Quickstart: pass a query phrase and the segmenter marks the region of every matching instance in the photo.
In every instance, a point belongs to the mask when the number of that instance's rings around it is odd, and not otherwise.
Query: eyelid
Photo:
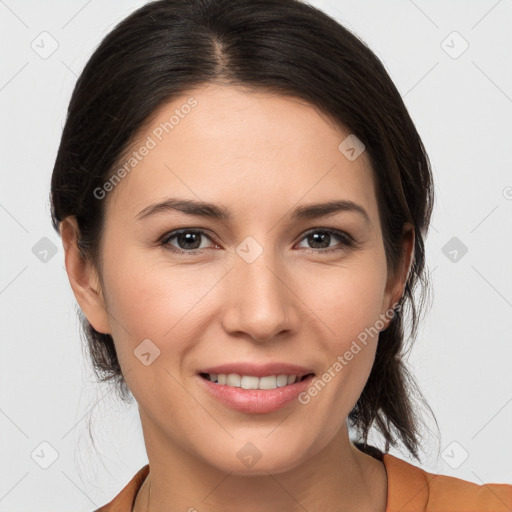
[[[214,236],[210,234],[209,230],[202,228],[181,228],[167,232],[159,238],[158,243],[165,246],[169,241],[171,239],[183,233],[187,233],[191,232],[200,234],[211,240],[213,243],[217,244],[216,240]],[[173,248],[178,252],[194,253],[195,252],[201,251],[204,249],[194,249],[186,251],[177,248]]]
[[[319,227],[314,227],[309,229],[301,235],[300,241],[310,234],[316,232],[324,232],[335,235],[342,238],[347,240],[347,243],[356,243],[356,241],[350,234],[343,230],[333,228]]]

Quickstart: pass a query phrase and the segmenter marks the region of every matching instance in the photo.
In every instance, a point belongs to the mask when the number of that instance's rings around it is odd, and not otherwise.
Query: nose
[[[276,266],[275,260],[267,256],[264,251],[256,261],[248,263],[242,259],[237,260],[233,269],[229,274],[226,285],[227,307],[223,308],[222,325],[226,332],[233,336],[248,336],[252,339],[259,342],[271,341],[277,337],[296,332],[298,319],[296,297],[291,289],[293,288],[289,275],[282,266]]]

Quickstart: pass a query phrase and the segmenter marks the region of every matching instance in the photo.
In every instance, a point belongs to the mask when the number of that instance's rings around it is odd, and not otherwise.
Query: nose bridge
[[[225,330],[233,332],[245,332],[254,339],[263,341],[278,335],[281,331],[293,328],[291,310],[294,306],[290,291],[284,283],[286,279],[283,272],[283,268],[273,249],[265,249],[253,239],[249,237],[236,248],[237,255],[229,282],[229,307],[225,312],[223,323]]]

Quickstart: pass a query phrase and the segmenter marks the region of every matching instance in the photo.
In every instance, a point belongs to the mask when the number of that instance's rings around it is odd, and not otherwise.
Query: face
[[[128,386],[138,403],[146,438],[175,451],[184,450],[210,465],[235,473],[279,472],[295,467],[327,446],[344,425],[366,382],[374,360],[379,331],[388,327],[390,308],[401,295],[403,282],[388,279],[373,176],[366,153],[350,160],[338,147],[349,134],[308,105],[290,97],[243,91],[230,86],[210,85],[192,90],[159,109],[131,148],[139,154],[124,169],[131,169],[106,195],[106,222],[102,241],[101,308],[81,304],[89,320],[98,331],[111,333]],[[263,365],[276,362],[297,365],[313,375],[307,382],[271,391],[235,391],[219,397],[199,372],[227,363]],[[197,209],[195,214],[157,205],[172,200],[210,203],[226,213],[223,219],[213,215],[211,209]],[[306,207],[336,201],[350,205],[327,214]],[[252,470],[242,462],[244,451],[262,456]],[[262,375],[293,374],[293,370],[270,369]],[[250,368],[240,374],[252,375]]]

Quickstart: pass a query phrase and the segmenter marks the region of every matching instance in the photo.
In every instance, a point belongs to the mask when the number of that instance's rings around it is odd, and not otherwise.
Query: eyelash
[[[309,248],[310,251],[321,253],[329,253],[341,250],[346,250],[346,247],[351,248],[355,247],[357,245],[354,239],[346,233],[338,230],[323,228],[313,228],[305,233],[299,241],[300,242],[312,234],[318,232],[333,235],[340,240],[345,247],[335,247],[320,249]],[[172,252],[178,254],[194,255],[199,253],[204,249],[182,250],[168,244],[170,240],[181,234],[188,233],[194,233],[202,235],[214,242],[215,241],[202,230],[191,229],[183,228],[185,229],[176,230],[166,234],[162,239],[161,237],[160,245]]]

